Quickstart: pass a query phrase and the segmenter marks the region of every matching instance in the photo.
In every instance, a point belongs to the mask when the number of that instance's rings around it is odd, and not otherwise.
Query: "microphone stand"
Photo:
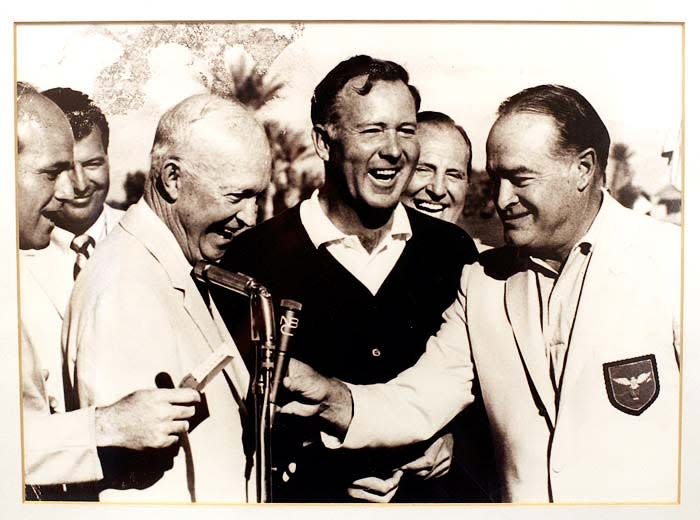
[[[254,393],[256,452],[256,473],[257,503],[271,502],[271,459],[270,436],[271,428],[270,395],[272,376],[274,368],[274,353],[276,349],[276,322],[274,318],[274,309],[271,295],[265,287],[256,283],[251,286],[250,301],[251,337],[256,346],[256,372],[254,382]]]
[[[256,473],[257,503],[271,502],[271,459],[270,436],[271,425],[270,400],[271,383],[274,367],[274,353],[276,349],[276,322],[274,316],[274,308],[270,292],[253,278],[239,273],[230,273],[204,261],[200,261],[195,264],[194,272],[198,279],[207,283],[213,284],[249,298],[251,325],[251,338],[256,347],[256,368],[253,380],[256,450],[255,461]]]

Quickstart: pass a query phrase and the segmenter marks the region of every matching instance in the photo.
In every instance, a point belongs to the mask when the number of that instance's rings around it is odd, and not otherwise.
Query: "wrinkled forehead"
[[[517,153],[535,152],[553,157],[557,157],[561,155],[558,143],[560,135],[554,118],[547,115],[529,112],[514,112],[499,117],[492,127],[487,139],[487,156],[506,152]]]
[[[421,146],[436,143],[441,143],[448,142],[455,146],[468,151],[469,147],[464,137],[456,126],[448,123],[428,121],[430,122],[420,122],[417,126],[417,135]]]
[[[428,122],[429,123],[419,123],[417,131],[417,135],[421,150],[420,159],[422,161],[426,158],[438,156],[449,161],[456,162],[466,170],[471,154],[470,148],[462,135],[454,125]]]

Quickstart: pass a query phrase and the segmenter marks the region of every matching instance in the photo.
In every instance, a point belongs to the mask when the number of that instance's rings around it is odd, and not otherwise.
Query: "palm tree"
[[[260,72],[255,64],[251,65],[242,53],[236,61],[230,64],[224,72],[214,72],[210,88],[212,92],[223,97],[233,98],[252,109],[257,111],[276,96],[279,90],[283,87],[283,83]]]
[[[614,143],[611,148],[610,159],[615,162],[611,178],[608,183],[612,196],[619,200],[624,198],[627,203],[630,197],[633,197],[633,189],[632,180],[634,175],[628,160],[633,154],[625,143]]]

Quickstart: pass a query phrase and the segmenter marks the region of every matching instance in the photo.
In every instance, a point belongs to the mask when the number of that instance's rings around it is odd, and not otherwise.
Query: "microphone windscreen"
[[[157,388],[164,389],[171,389],[175,388],[173,381],[170,375],[166,372],[159,372],[155,377],[155,383]]]

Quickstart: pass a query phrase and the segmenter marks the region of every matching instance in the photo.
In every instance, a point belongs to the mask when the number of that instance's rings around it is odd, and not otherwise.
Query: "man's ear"
[[[330,160],[330,137],[326,126],[317,124],[312,128],[312,140],[317,154],[322,160],[326,162]]]
[[[182,173],[179,162],[175,159],[167,159],[163,164],[160,173],[160,181],[164,197],[168,199],[168,202],[173,202],[177,200],[181,186],[182,177]]]
[[[597,157],[595,150],[592,148],[587,148],[577,155],[574,166],[576,168],[577,180],[577,188],[579,191],[583,191],[594,184],[594,177],[596,169]]]

